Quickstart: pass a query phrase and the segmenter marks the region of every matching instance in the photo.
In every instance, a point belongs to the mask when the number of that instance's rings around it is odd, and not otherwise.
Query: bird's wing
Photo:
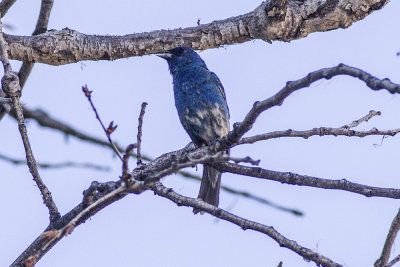
[[[223,97],[226,103],[226,97],[223,85],[222,84],[218,77],[214,72],[209,72],[211,73],[211,77],[212,79],[217,85],[219,89],[221,94]],[[228,113],[229,115],[229,108],[227,105]]]
[[[223,85],[222,84],[218,77],[214,72],[209,72],[211,73],[211,77],[212,79],[217,85],[222,95],[226,102],[226,97]]]

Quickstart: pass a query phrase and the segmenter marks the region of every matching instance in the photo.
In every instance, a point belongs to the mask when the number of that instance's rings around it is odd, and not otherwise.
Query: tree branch
[[[4,17],[4,16],[8,11],[11,6],[17,1],[15,0],[3,0],[2,2],[1,0],[0,6],[0,10],[1,18]]]
[[[263,101],[259,101],[255,102],[252,108],[241,123],[234,124],[234,129],[226,136],[222,138],[220,144],[216,143],[216,149],[220,150],[225,150],[233,145],[238,144],[240,139],[246,132],[250,130],[259,115],[266,110],[276,106],[280,106],[289,95],[297,90],[305,88],[311,85],[312,83],[321,79],[326,79],[328,80],[335,76],[342,75],[346,75],[357,78],[366,83],[369,88],[376,91],[384,89],[393,94],[400,94],[400,85],[392,82],[388,79],[379,79],[360,69],[342,64],[337,65],[339,66],[329,68],[321,69],[310,73],[305,77],[295,81],[290,81],[286,83],[286,86],[273,96]],[[222,145],[222,148],[218,148],[218,145]]]
[[[142,128],[143,124],[143,119],[145,112],[146,106],[149,104],[145,102],[143,102],[141,106],[141,109],[138,120],[138,124],[137,141],[137,166],[141,166],[142,165],[141,146]]]
[[[293,251],[304,258],[305,260],[314,262],[318,265],[327,266],[343,266],[334,262],[330,259],[307,248],[301,246],[296,242],[285,237],[277,231],[271,226],[269,226],[237,216],[222,209],[209,204],[199,199],[191,198],[180,195],[175,192],[170,188],[167,188],[160,183],[155,183],[151,189],[158,195],[168,199],[180,206],[185,206],[195,208],[206,212],[218,218],[232,223],[239,226],[244,230],[253,230],[267,235],[277,242],[281,247],[285,247]]]
[[[41,193],[44,203],[48,209],[50,214],[50,224],[60,217],[56,204],[53,200],[50,192],[40,177],[30,144],[24,119],[22,106],[19,100],[21,88],[19,82],[18,76],[13,72],[7,56],[8,47],[3,37],[0,21],[0,57],[4,67],[4,75],[1,81],[2,87],[6,94],[11,98],[13,107],[15,111],[18,123],[18,127],[21,135],[25,151],[27,163],[29,170]]]
[[[50,163],[38,162],[37,165],[39,168],[48,169],[56,169],[69,167],[76,168],[88,168],[100,171],[110,171],[110,168],[108,167],[97,165],[90,163],[82,163],[78,162],[66,161],[67,162],[55,163]],[[27,161],[25,160],[13,158],[2,154],[0,154],[0,159],[16,165],[26,165]]]
[[[257,167],[251,167],[228,163],[216,163],[212,165],[222,172],[226,172],[264,179],[281,182],[281,183],[294,185],[305,186],[327,189],[336,189],[355,193],[363,195],[367,197],[383,197],[396,199],[400,199],[400,189],[375,187],[371,186],[354,183],[343,179],[338,180],[326,179],[289,172],[281,172],[269,170]]]
[[[24,36],[4,35],[10,47],[10,58],[22,61],[39,62],[54,65],[67,64],[84,60],[112,60],[134,56],[139,56],[157,53],[158,51],[182,45],[195,49],[202,50],[232,44],[245,42],[256,39],[260,39],[270,42],[274,40],[287,42],[293,40],[303,38],[314,32],[321,32],[348,27],[354,22],[361,20],[373,12],[382,8],[390,0],[369,0],[331,1],[309,0],[302,1],[290,0],[269,0],[264,2],[253,11],[243,15],[183,29],[165,30],[132,34],[121,36],[112,36],[88,35],[66,28],[62,30],[49,32],[36,36]]]
[[[380,258],[375,262],[374,266],[376,267],[380,267],[387,266],[387,265],[390,255],[391,250],[396,237],[398,232],[400,228],[400,208],[398,212],[396,215],[393,220],[389,230]]]
[[[48,128],[59,131],[63,133],[67,136],[72,136],[81,140],[85,141],[105,147],[112,148],[111,144],[106,141],[84,133],[81,131],[71,126],[52,117],[46,112],[40,109],[33,110],[25,107],[23,108],[25,119],[34,119],[37,123],[43,127]],[[263,204],[271,203],[270,201],[258,196],[252,194],[248,192],[240,191],[227,186],[221,185],[221,189],[229,193],[239,195],[243,197],[251,199]],[[197,176],[185,171],[181,171],[177,174],[179,174],[185,178],[194,179],[192,180],[201,181],[201,177]],[[294,214],[303,213],[297,210],[294,210],[283,207],[282,206],[282,210],[287,210]],[[148,156],[142,154],[142,159],[149,161],[153,160]],[[115,144],[119,151],[124,151],[123,147]],[[16,118],[15,113],[9,114],[14,118]],[[132,153],[133,156],[138,156],[134,153]]]
[[[37,23],[34,31],[32,35],[37,35],[46,32],[48,24],[50,14],[53,4],[53,0],[42,0],[41,7]],[[34,65],[34,62],[30,62],[24,61],[18,73],[19,81],[21,89],[23,88],[29,76]],[[9,107],[0,105],[0,120],[3,118],[5,114],[9,112]],[[3,2],[10,2],[14,3],[16,0],[10,1],[3,0],[0,4],[0,7]],[[3,14],[3,12],[0,13]],[[1,11],[1,6],[0,9]]]
[[[46,32],[47,30],[49,20],[54,0],[42,0],[41,5],[40,11],[36,25],[36,26],[32,34],[32,36],[38,35]],[[18,75],[20,82],[21,88],[23,88],[30,73],[34,65],[34,62],[30,62],[24,61],[18,73]]]

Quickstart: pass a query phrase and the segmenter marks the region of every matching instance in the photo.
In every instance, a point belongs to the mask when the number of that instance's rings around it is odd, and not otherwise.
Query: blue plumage
[[[229,111],[226,100],[224,89],[219,79],[213,72],[209,71],[205,63],[196,52],[189,48],[185,47],[178,47],[159,54],[159,56],[167,60],[173,80],[175,103],[181,123],[195,145],[200,146],[206,145],[213,140],[225,136],[229,131]],[[219,193],[221,174],[218,170],[208,165],[205,165],[199,194],[199,198],[213,205],[218,206],[219,200]]]

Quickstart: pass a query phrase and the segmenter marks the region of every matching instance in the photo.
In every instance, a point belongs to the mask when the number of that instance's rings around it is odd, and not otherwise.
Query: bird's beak
[[[161,52],[157,53],[157,56],[162,58],[166,60],[168,60],[172,58],[172,54],[168,51],[159,51]]]

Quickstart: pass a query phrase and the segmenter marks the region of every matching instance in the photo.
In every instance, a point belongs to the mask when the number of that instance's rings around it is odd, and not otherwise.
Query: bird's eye
[[[180,47],[179,47],[175,49],[174,54],[179,57],[180,56],[182,56],[184,52],[184,49]]]

